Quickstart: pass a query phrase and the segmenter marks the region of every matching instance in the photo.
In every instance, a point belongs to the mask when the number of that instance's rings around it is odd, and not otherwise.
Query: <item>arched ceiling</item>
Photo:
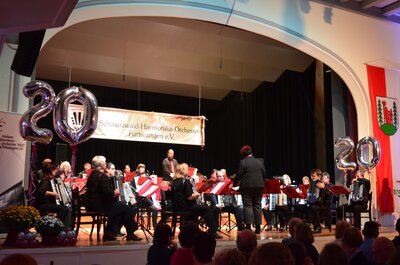
[[[37,62],[37,78],[68,81],[71,67],[71,82],[98,85],[169,94],[199,97],[199,87],[201,87],[201,98],[221,99],[232,90],[249,92],[253,90],[263,81],[274,82],[286,70],[303,72],[312,62],[313,58],[289,46],[266,37],[238,29],[196,20],[158,17],[121,17],[117,18],[108,18],[86,21],[62,30],[46,43],[41,52]]]

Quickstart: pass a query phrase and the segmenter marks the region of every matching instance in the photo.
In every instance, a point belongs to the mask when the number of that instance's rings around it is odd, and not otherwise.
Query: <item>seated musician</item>
[[[370,181],[364,177],[364,173],[359,170],[355,172],[355,178],[352,180],[352,184],[350,188],[349,200],[348,204],[337,207],[337,212],[338,220],[343,220],[343,211],[348,212],[352,212],[354,217],[354,226],[359,229],[361,229],[361,211],[366,210],[368,206],[370,187]]]
[[[200,205],[196,203],[196,199],[201,195],[197,192],[193,192],[193,187],[189,180],[186,179],[188,174],[188,166],[185,162],[177,166],[175,171],[174,178],[171,184],[171,188],[174,193],[174,204],[178,211],[185,211],[192,212],[198,216],[203,217],[209,229],[208,230],[209,233],[216,238],[223,238],[217,234],[217,228],[214,215],[212,210],[208,207],[204,205]]]
[[[65,175],[66,178],[70,178],[74,176],[73,175],[71,164],[67,161],[65,161],[60,164],[60,170],[64,171]]]
[[[58,218],[67,226],[71,225],[70,209],[66,206],[59,202],[60,194],[53,190],[51,182],[56,176],[56,174],[60,175],[57,168],[56,164],[50,162],[46,164],[43,168],[44,177],[37,188],[35,195],[35,201],[34,206],[38,209],[41,214],[47,214],[47,212],[56,213]]]
[[[132,170],[131,169],[129,165],[127,163],[124,168],[124,174],[123,172],[124,182],[130,182],[134,179],[135,173],[130,171]]]
[[[286,224],[288,217],[288,198],[286,194],[282,191],[278,195],[278,199],[276,202],[275,212],[277,216],[279,221],[280,231],[284,231],[286,226]],[[281,188],[287,187],[287,186],[291,184],[291,180],[289,176],[290,175],[284,174],[282,177],[282,182]]]
[[[151,212],[152,222],[154,230],[157,224],[158,210],[159,210],[154,203],[152,198],[140,197],[138,196],[137,200],[140,205],[137,206],[141,207],[146,208],[149,213]],[[146,169],[145,164],[139,163],[135,171],[136,175],[132,180],[130,184],[136,191],[137,189],[137,180],[141,177],[145,177],[149,179],[150,179],[150,177],[148,173],[146,173]]]
[[[84,165],[84,170],[80,172],[79,171],[78,178],[81,178],[86,179],[88,177],[89,173],[89,172],[91,169],[91,164],[89,162],[85,162]]]
[[[88,211],[104,212],[108,218],[103,237],[103,240],[116,240],[115,236],[118,232],[119,226],[121,223],[125,226],[127,233],[126,240],[140,241],[141,239],[134,234],[134,231],[137,230],[137,224],[134,219],[135,212],[133,208],[122,202],[118,202],[116,198],[120,195],[120,191],[118,189],[114,189],[109,179],[105,173],[106,169],[106,158],[103,156],[95,156],[92,160],[93,171],[87,182],[87,194],[86,207]]]
[[[221,210],[217,213],[224,212],[228,212],[234,214],[238,230],[238,231],[242,231],[244,229],[243,216],[243,206],[239,206],[235,197],[234,194],[223,194],[215,197],[215,206]],[[211,174],[211,182],[217,183],[221,181],[230,181],[227,176],[225,168],[220,170],[217,170]],[[234,183],[230,183],[229,186],[231,187]],[[217,218],[217,223],[219,223],[219,218]]]
[[[294,216],[299,218],[303,220],[308,220],[310,219],[308,215],[308,206],[309,206],[307,202],[307,192],[309,187],[310,181],[309,177],[305,175],[302,179],[302,187],[300,184],[299,186],[296,190],[298,193],[303,195],[303,198],[299,198],[295,201],[297,202],[294,208]]]
[[[270,203],[270,197],[267,193],[267,195],[263,195],[261,204],[262,206],[262,213],[266,222],[266,230],[269,231],[275,226],[277,226],[275,219],[275,209],[270,208],[273,206]]]
[[[322,171],[319,169],[313,169],[311,172],[311,178],[312,180],[310,184],[309,193],[308,202],[310,206],[310,214],[311,220],[310,220],[313,225],[314,233],[321,233],[321,223],[320,219],[321,213],[325,213],[329,207],[330,201],[330,197],[331,195],[328,186],[326,186],[322,180]]]

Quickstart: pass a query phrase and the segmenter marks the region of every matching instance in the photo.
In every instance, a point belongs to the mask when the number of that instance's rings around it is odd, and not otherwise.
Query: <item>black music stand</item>
[[[329,190],[333,193],[331,194],[338,195],[348,195],[350,192],[343,186],[331,186],[330,188],[329,186]],[[347,219],[345,217],[345,207],[341,207],[344,209],[342,209],[343,213],[343,218]]]
[[[146,225],[146,222],[143,215],[144,211],[148,212],[146,202],[147,198],[142,196],[137,195],[136,197],[137,199],[137,223],[139,229],[142,230],[147,242],[148,242],[148,238],[146,233],[147,233],[152,237],[153,237],[153,233],[150,231]]]
[[[264,187],[263,194],[276,194],[280,193],[281,189],[280,179],[267,179],[265,180],[264,181]],[[267,223],[262,227],[261,232],[265,230],[265,229],[268,225],[268,223]]]

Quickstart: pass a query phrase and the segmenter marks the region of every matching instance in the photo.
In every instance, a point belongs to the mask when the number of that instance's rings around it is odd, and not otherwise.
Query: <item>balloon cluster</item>
[[[27,231],[23,232],[19,232],[17,235],[16,245],[19,247],[21,247],[25,248],[29,247],[31,248],[36,247],[39,245],[39,241],[36,238],[37,234],[36,232],[32,232]]]
[[[380,161],[381,155],[380,145],[378,140],[373,137],[363,137],[357,144],[356,150],[357,156],[357,162],[360,167],[368,171],[369,171],[376,167]],[[350,137],[340,137],[335,140],[335,147],[339,147],[344,146],[345,148],[341,151],[340,151],[335,160],[337,168],[344,171],[349,170],[354,171],[356,168],[356,163],[347,161],[347,157],[350,155],[354,148],[354,143]],[[372,150],[372,154],[370,154],[370,149]]]
[[[59,235],[58,233],[56,244],[62,246],[73,246],[77,244],[76,232],[72,230],[68,230],[68,229],[65,231],[60,231]]]
[[[39,81],[31,81],[23,87],[23,92],[25,96],[32,99],[37,96],[41,96],[41,101],[25,112],[20,120],[20,135],[26,140],[45,144],[49,144],[53,138],[53,134],[50,130],[37,127],[38,120],[46,116],[53,110],[53,122],[55,130],[60,138],[72,145],[76,145],[85,141],[92,135],[97,127],[98,112],[97,99],[91,92],[81,87],[70,87],[63,90],[56,96],[52,87],[45,82]],[[68,123],[68,110],[70,103],[77,101],[84,106],[83,124],[80,129],[72,128]]]

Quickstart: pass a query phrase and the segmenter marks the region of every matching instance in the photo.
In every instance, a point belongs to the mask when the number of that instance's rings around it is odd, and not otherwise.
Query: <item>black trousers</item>
[[[325,219],[326,217],[326,225],[327,227],[331,227],[331,220],[329,210],[330,212],[330,208],[325,206],[317,205],[311,205],[310,207],[311,217],[311,221],[314,227],[314,228],[322,226],[320,224],[321,217],[322,215]]]
[[[71,213],[70,208],[67,207],[63,205],[59,205],[52,203],[46,203],[48,204],[37,205],[36,207],[41,213],[46,212],[56,213],[57,214],[57,218],[61,220],[67,228],[71,226]]]
[[[337,210],[337,216],[338,220],[343,220],[343,211],[348,212],[352,212],[354,217],[354,226],[357,228],[361,229],[361,211],[365,211],[367,208],[367,204],[357,204],[353,205],[343,205],[338,207]]]
[[[263,188],[257,188],[255,189],[249,189],[241,191],[242,198],[244,211],[244,222],[247,226],[253,224],[257,225],[255,226],[260,226],[262,222],[262,217],[261,204]]]
[[[204,205],[193,204],[187,209],[186,210],[191,212],[198,216],[201,216],[204,220],[209,229],[209,233],[216,233],[217,229],[216,215],[217,217],[220,210],[215,207],[215,209],[209,207]]]
[[[134,217],[135,217],[136,212],[135,208],[125,204],[121,202],[116,202],[111,209],[106,212],[108,219],[107,225],[105,229],[107,233],[108,232],[113,234],[118,233],[120,228],[121,224],[125,227],[128,235],[133,234],[137,229],[137,224]]]

